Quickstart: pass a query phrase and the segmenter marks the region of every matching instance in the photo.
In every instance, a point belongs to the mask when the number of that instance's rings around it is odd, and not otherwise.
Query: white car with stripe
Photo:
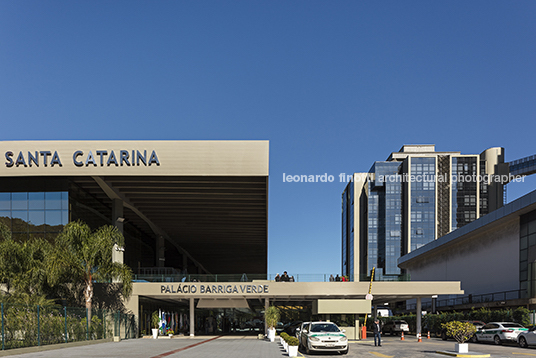
[[[511,322],[491,322],[484,325],[480,330],[479,328],[473,337],[473,341],[478,342],[493,342],[498,345],[502,344],[504,342],[517,342],[518,335],[522,332],[528,331],[528,329],[517,323]]]
[[[305,352],[308,354],[313,351],[336,352],[344,354],[348,353],[348,340],[343,330],[342,332],[336,324],[329,322],[310,322],[300,330],[301,339],[300,340],[301,345],[305,348]]]

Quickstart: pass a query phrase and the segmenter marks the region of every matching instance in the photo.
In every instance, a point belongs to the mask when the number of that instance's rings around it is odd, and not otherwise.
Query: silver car
[[[384,334],[388,333],[392,336],[396,334],[401,334],[399,333],[404,332],[409,333],[409,327],[408,323],[404,320],[394,320],[386,323],[382,328],[382,330]]]
[[[518,345],[522,348],[528,348],[529,345],[536,345],[536,326],[529,328],[528,331],[524,331],[519,334],[517,338]]]
[[[313,351],[336,352],[343,354],[348,353],[348,340],[343,330],[342,332],[336,324],[329,322],[310,322],[300,330],[300,343],[304,348],[306,353],[309,354]]]

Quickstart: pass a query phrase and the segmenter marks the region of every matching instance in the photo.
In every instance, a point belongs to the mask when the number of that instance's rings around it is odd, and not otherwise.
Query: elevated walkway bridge
[[[509,162],[509,171],[512,176],[524,176],[534,174],[536,173],[536,155],[532,155],[527,157],[516,160]]]

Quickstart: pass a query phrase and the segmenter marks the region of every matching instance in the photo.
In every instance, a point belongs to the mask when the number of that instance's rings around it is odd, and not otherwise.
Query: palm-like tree
[[[116,227],[109,225],[103,226],[92,232],[89,226],[80,221],[68,223],[57,237],[54,251],[50,258],[50,269],[53,283],[70,282],[74,284],[80,283],[84,285],[84,290],[85,305],[88,310],[88,319],[91,323],[90,317],[93,297],[93,283],[98,282],[110,282],[114,280],[122,281],[122,292],[125,299],[130,296],[132,289],[132,271],[127,265],[112,261],[112,251],[115,245],[124,247],[124,237]]]
[[[2,222],[0,220],[0,239],[4,240],[11,239],[11,232],[8,226]]]
[[[4,233],[2,231],[1,235],[3,240],[0,243],[0,281],[5,285],[7,294],[13,287],[13,281],[16,280],[17,275],[21,270],[21,261],[24,259],[21,251],[21,245],[13,240],[12,241],[10,232]],[[1,230],[3,224],[0,227]]]

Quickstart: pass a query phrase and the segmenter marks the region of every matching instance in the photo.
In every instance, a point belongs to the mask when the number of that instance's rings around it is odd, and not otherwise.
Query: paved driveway
[[[209,358],[213,357],[222,358],[237,358],[248,357],[271,358],[281,358],[287,356],[279,343],[272,343],[249,336],[239,337],[235,336],[223,337],[206,337],[163,339],[154,340],[148,339],[125,340],[117,343],[111,342],[78,347],[73,347],[23,354],[11,355],[11,357],[32,358],[40,357],[45,358],[85,358],[108,357],[157,358],[169,357],[174,358]],[[424,357],[449,357],[435,352],[454,349],[454,341],[443,341],[437,338],[425,339],[421,342],[417,342],[414,336],[407,336],[402,342],[399,337],[383,337],[382,347],[374,347],[373,340],[369,339],[350,343],[350,349],[347,356],[342,356],[324,353],[311,355],[299,352],[299,357],[389,357],[419,358]],[[497,346],[490,344],[470,344],[469,351],[478,353],[489,354],[494,358],[519,357],[536,357],[536,348],[522,349],[514,345]],[[14,352],[4,351],[0,356]]]

